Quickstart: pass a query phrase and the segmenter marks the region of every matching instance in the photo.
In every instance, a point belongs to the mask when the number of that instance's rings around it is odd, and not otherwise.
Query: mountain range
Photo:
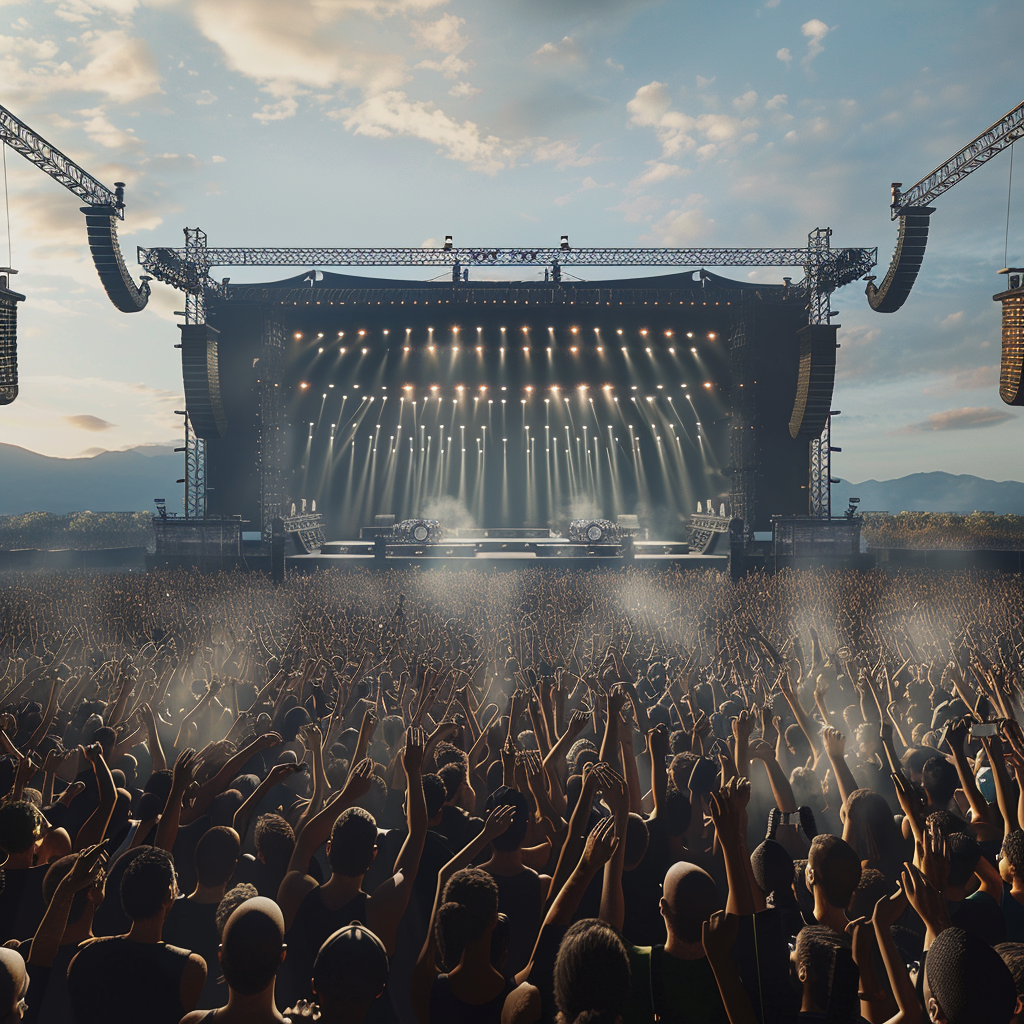
[[[146,445],[119,451],[102,451],[91,456],[65,459],[45,456],[16,446],[0,443],[0,516],[35,511],[62,513],[77,511],[152,511],[154,497],[166,498],[171,509],[180,507],[181,486],[175,482],[183,476],[183,457],[169,445]],[[976,510],[1024,514],[1024,483],[1016,481],[994,481],[969,475],[929,472],[917,473],[891,480],[870,480],[854,483],[844,480],[833,486],[832,503],[834,513],[843,512],[851,495],[861,498],[860,510],[970,512]]]

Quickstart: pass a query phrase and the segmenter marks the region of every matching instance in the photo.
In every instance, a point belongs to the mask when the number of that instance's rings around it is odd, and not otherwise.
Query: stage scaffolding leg
[[[205,518],[207,505],[206,466],[206,451],[205,440],[197,437],[192,429],[186,407],[185,440],[185,513],[187,518]],[[200,229],[185,228],[186,260],[194,269],[199,282],[197,290],[185,292],[185,323],[191,325],[205,324],[205,297],[203,283],[208,270],[206,259],[207,235]]]
[[[268,313],[263,316],[259,385],[260,405],[259,450],[261,491],[260,496],[261,532],[264,545],[269,546],[272,538],[273,520],[281,515],[284,496],[285,436],[283,418],[283,400],[281,388],[286,329],[277,317]]]
[[[808,250],[814,255],[806,267],[808,306],[808,323],[812,325],[827,325],[831,322],[830,295],[835,283],[829,280],[823,270],[829,263],[831,228],[817,228],[808,235]],[[808,497],[808,512],[811,517],[831,518],[831,483],[836,482],[831,476],[831,453],[840,450],[831,446],[831,418],[830,414],[820,436],[811,440],[809,448]]]

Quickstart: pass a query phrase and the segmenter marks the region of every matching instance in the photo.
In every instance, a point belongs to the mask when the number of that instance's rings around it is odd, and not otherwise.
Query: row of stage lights
[[[588,392],[599,390],[616,402],[620,399],[613,395],[614,387],[609,384],[593,389],[588,385],[582,384],[573,389],[555,385],[546,388],[527,385],[522,390],[527,397],[520,399],[523,404],[534,395],[547,390],[557,398],[563,397],[567,404],[570,400],[566,393],[575,390],[581,397],[588,397]],[[476,388],[477,395],[466,395],[474,388],[458,385],[454,389],[456,396],[451,400],[456,403],[464,398],[472,397],[475,402],[486,397],[489,390],[487,386],[482,385]],[[439,385],[429,385],[430,394],[423,397],[424,402],[435,400],[442,401],[444,396]],[[401,401],[408,399],[415,402],[415,385],[403,385]],[[300,382],[299,389],[304,392],[310,388],[309,382]],[[709,391],[714,387],[713,382],[703,382],[702,388]],[[362,400],[374,401],[375,396],[362,395]],[[655,390],[664,392],[665,386],[658,383]],[[630,385],[630,391],[639,391],[638,385]],[[658,396],[646,396],[648,402],[653,401]],[[508,391],[507,386],[501,386],[499,393]],[[360,385],[357,383],[349,385],[354,389],[359,389]],[[688,385],[682,382],[681,389],[688,390]],[[335,384],[329,383],[327,389],[335,389]],[[322,398],[328,398],[328,392],[322,392]],[[501,404],[506,404],[506,398],[500,398]],[[343,393],[342,399],[347,401],[348,395]],[[493,404],[495,400],[488,398],[488,404]],[[387,391],[387,386],[380,386],[382,391]],[[385,400],[390,396],[382,395],[380,399]],[[551,401],[545,397],[545,402]]]
[[[354,333],[357,338],[365,338],[369,332],[363,328]],[[664,330],[663,336],[670,339],[675,336],[675,332],[671,330]],[[304,339],[304,334],[296,331],[293,336],[295,341],[300,341]],[[706,334],[707,340],[713,341],[717,339],[717,333],[710,332]],[[651,332],[643,327],[639,332],[640,336],[646,338]],[[456,326],[451,328],[451,332],[454,336],[460,333],[461,328]],[[521,329],[523,334],[529,334],[532,329],[524,325]],[[579,333],[580,329],[574,326],[569,329],[574,336]],[[696,338],[695,332],[686,332],[686,338],[691,339]],[[427,327],[428,336],[433,336],[436,330],[432,327]],[[623,336],[625,331],[621,328],[616,328],[616,336]],[[318,332],[315,340],[322,340],[325,336],[324,332]],[[412,334],[413,328],[405,328],[405,334],[407,338]],[[387,338],[390,334],[390,329],[383,329],[381,334]],[[550,326],[545,329],[553,336],[556,328]],[[337,338],[340,339],[346,336],[344,331],[337,331]],[[498,329],[502,334],[507,336],[507,328],[503,326]],[[483,333],[484,327],[477,327],[475,332],[479,335]],[[594,334],[599,337],[601,333],[600,328],[593,328]]]

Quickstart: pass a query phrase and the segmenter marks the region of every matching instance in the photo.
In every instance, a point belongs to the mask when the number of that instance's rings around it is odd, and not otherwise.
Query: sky
[[[204,228],[212,245],[433,245],[450,233],[458,245],[548,245],[565,233],[579,246],[800,246],[814,227],[831,226],[834,246],[878,247],[881,278],[897,237],[888,209],[890,182],[912,184],[1024,98],[1024,6],[1017,0],[995,2],[764,0],[556,0],[0,0],[0,102],[105,183],[128,183],[121,247],[181,245],[184,226]],[[1003,153],[938,200],[923,271],[905,307],[894,315],[875,314],[857,282],[832,296],[841,345],[834,408],[835,475],[857,482],[933,470],[1021,480],[1024,415],[998,398],[1000,267],[1024,264],[1024,150],[1010,189],[1010,153]],[[184,297],[159,284],[143,313],[119,314],[105,296],[89,258],[80,201],[12,151],[5,152],[5,211],[0,209],[0,260],[18,269],[21,396],[0,412],[0,441],[62,457],[175,440],[182,403],[177,324]],[[727,270],[723,275],[774,282],[792,270]],[[230,269],[232,281],[275,279],[293,272]],[[584,278],[613,276],[594,267]]]

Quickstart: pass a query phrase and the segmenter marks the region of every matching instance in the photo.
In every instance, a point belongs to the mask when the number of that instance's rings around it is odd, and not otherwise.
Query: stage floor
[[[685,542],[639,541],[634,542],[632,558],[621,545],[590,545],[569,543],[563,538],[532,538],[528,539],[460,537],[449,541],[424,545],[387,543],[385,559],[376,558],[374,541],[326,541],[320,552],[287,555],[289,567],[300,571],[334,567],[369,566],[433,566],[487,568],[510,570],[539,565],[553,568],[568,569],[602,566],[615,568],[630,564],[661,568],[679,567],[689,569],[715,568],[724,571],[728,566],[728,555],[692,553]]]

